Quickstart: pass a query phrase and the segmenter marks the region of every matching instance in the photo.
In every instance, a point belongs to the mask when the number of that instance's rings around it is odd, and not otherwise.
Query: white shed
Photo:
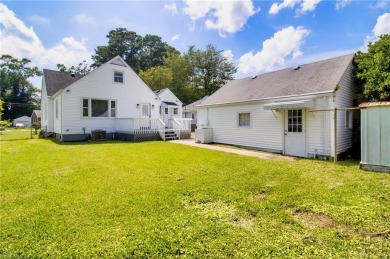
[[[373,102],[369,103],[363,103],[360,105],[361,111],[361,159],[360,168],[364,170],[384,172],[390,173],[390,102]]]
[[[343,56],[290,68],[241,79],[231,80],[198,106],[198,125],[213,129],[213,142],[247,147],[294,156],[305,157],[336,158],[341,152],[347,151],[352,146],[352,113],[348,110],[340,111],[335,119],[332,112],[310,112],[316,110],[330,110],[353,107],[354,94],[355,90],[353,75],[354,66],[353,64],[354,54]]]
[[[18,118],[17,118],[13,120],[12,124],[15,128],[16,124],[23,124],[23,127],[30,127],[31,125],[31,118],[27,116],[23,116]]]

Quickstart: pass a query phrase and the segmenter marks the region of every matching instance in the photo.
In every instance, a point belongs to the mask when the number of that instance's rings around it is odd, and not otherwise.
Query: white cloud
[[[175,3],[176,2],[171,2],[173,3],[168,3],[164,4],[164,10],[170,11],[172,14],[173,15],[177,14],[177,7]]]
[[[384,13],[377,18],[377,22],[372,31],[372,34],[368,35],[365,37],[363,46],[359,48],[362,51],[366,51],[368,46],[368,43],[377,41],[382,34],[390,34],[390,13]]]
[[[352,0],[338,0],[336,3],[336,9],[338,10],[343,8],[352,2]]]
[[[294,7],[296,12],[299,16],[299,14],[303,14],[309,11],[314,11],[316,7],[319,3],[322,0],[285,0],[281,3],[273,3],[269,11],[269,14],[276,14],[281,10],[285,8],[289,8],[294,9]]]
[[[171,42],[173,42],[180,39],[180,34],[178,34],[174,35],[171,39]]]
[[[33,22],[47,24],[50,22],[49,19],[38,15],[32,15],[28,17],[28,21],[29,20]]]
[[[279,4],[277,3],[273,3],[269,11],[269,14],[277,14],[281,9],[288,8],[294,8],[297,4],[301,2],[301,0],[284,0],[283,2]]]
[[[311,32],[303,27],[296,27],[290,26],[275,33],[271,38],[264,41],[262,45],[262,49],[254,53],[252,50],[239,58],[238,73],[257,73],[271,71],[279,67],[282,67],[286,62],[286,58],[294,59],[302,55],[300,48],[307,36]]]
[[[376,37],[378,37],[383,34],[390,34],[390,13],[385,13],[383,14],[377,18],[377,22],[373,30],[373,32]]]
[[[83,14],[78,14],[74,16],[74,20],[79,23],[84,24],[91,24],[95,23],[95,19],[91,16],[90,16],[85,13],[81,13]]]
[[[375,4],[371,6],[373,8],[382,9],[387,7],[390,3],[388,0],[378,0]]]
[[[189,15],[193,22],[194,22],[202,18],[206,18],[205,23],[205,27],[208,29],[218,30],[221,37],[225,37],[227,33],[232,34],[240,30],[245,24],[250,17],[261,9],[255,10],[253,4],[251,0],[229,1],[207,1],[185,0],[186,6],[183,10],[185,14]]]
[[[80,61],[85,60],[89,61],[91,54],[88,49],[85,40],[78,41],[72,37],[66,37],[52,47],[46,48],[42,43],[34,31],[33,27],[28,27],[20,19],[16,17],[15,13],[8,9],[4,4],[0,3],[0,22],[3,27],[0,32],[1,44],[1,54],[9,54],[17,58],[27,58],[31,60],[33,64],[41,68],[55,68],[56,63],[62,63],[68,66],[78,64]]]
[[[224,51],[221,53],[223,57],[224,56],[227,60],[228,62],[232,63],[234,62],[234,58],[233,60],[234,56],[232,50],[229,49],[229,50]]]

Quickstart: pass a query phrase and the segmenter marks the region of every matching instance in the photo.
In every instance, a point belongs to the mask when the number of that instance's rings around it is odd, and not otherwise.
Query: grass
[[[389,233],[390,211],[390,175],[360,171],[357,162],[350,161],[337,163],[301,159],[294,162],[282,162],[265,160],[164,142],[129,143],[116,141],[73,143],[65,144],[46,139],[1,141],[1,187],[0,256],[11,257],[175,257],[179,256],[219,258],[224,257],[254,258],[265,257],[379,257],[386,258],[390,253]]]

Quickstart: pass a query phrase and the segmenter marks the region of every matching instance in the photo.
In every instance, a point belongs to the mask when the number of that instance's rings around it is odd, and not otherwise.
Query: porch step
[[[165,140],[173,140],[178,139],[178,137],[174,131],[172,130],[165,130]]]

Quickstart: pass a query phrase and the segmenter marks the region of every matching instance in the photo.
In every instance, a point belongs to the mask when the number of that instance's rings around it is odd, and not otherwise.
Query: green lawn
[[[238,257],[243,258],[276,257],[316,257],[320,258],[339,257],[388,257],[390,253],[389,229],[390,225],[390,175],[360,171],[357,162],[343,162],[337,163],[301,159],[294,162],[281,162],[265,160],[164,142],[129,143],[116,141],[73,143],[65,144],[46,139],[33,140],[1,141],[1,186],[0,257],[171,257],[182,256],[204,258]]]

